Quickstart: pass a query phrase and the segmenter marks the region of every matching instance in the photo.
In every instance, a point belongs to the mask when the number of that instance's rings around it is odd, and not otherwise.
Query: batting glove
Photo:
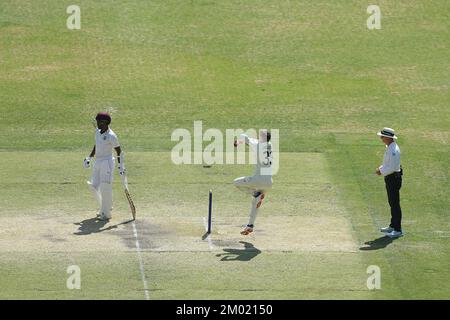
[[[83,166],[85,167],[83,168],[89,168],[90,166],[91,159],[90,157],[86,157],[84,160]]]
[[[125,156],[123,152],[122,152],[119,157],[118,162],[119,160],[118,167],[119,173],[120,175],[124,175],[125,173],[124,158]]]

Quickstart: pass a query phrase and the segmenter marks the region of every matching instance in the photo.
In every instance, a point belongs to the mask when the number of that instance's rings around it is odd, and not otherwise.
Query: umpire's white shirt
[[[384,156],[383,164],[379,167],[380,171],[383,176],[386,176],[395,172],[399,172],[401,171],[400,164],[400,160],[401,154],[400,149],[398,146],[395,141],[388,146],[386,146],[386,150]]]
[[[109,129],[102,134],[98,128],[95,135],[96,146],[95,151],[96,159],[99,160],[112,159],[113,149],[120,146],[118,139],[115,133],[110,129]]]

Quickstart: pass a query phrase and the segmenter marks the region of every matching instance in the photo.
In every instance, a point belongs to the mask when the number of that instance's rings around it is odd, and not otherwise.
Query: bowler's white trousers
[[[255,220],[260,206],[264,197],[268,191],[272,188],[272,176],[268,175],[257,175],[253,176],[240,177],[234,180],[234,185],[243,192],[252,194],[253,198],[249,217],[249,221],[248,225],[254,225]]]

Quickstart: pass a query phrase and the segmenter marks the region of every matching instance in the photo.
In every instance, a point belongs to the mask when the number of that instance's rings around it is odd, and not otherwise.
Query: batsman
[[[234,142],[235,147],[243,143],[247,144],[256,155],[256,162],[253,176],[247,176],[238,178],[234,180],[234,185],[242,191],[252,195],[252,203],[250,211],[249,222],[241,232],[242,235],[248,235],[253,232],[254,224],[258,211],[267,193],[272,187],[272,154],[271,133],[267,130],[260,130],[258,139],[251,138],[245,134],[240,134],[239,139]]]
[[[125,176],[124,155],[122,151],[116,134],[109,127],[111,121],[111,117],[108,113],[100,112],[95,118],[97,127],[95,134],[95,144],[89,156],[84,159],[84,167],[89,169],[93,157],[95,156],[96,160],[93,166],[91,179],[88,183],[98,203],[100,209],[97,218],[104,221],[111,219],[111,212],[113,204],[113,200],[112,185],[114,173],[115,161],[113,154],[113,149],[116,151],[118,160],[118,169],[121,176]]]

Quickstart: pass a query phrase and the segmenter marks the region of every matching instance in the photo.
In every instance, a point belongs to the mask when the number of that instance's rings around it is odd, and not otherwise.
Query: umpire
[[[386,150],[384,156],[383,163],[380,167],[376,169],[376,174],[384,177],[388,197],[388,201],[391,209],[391,224],[387,227],[381,228],[381,232],[385,233],[389,238],[397,238],[403,236],[402,228],[401,225],[402,213],[400,205],[400,191],[402,184],[402,177],[403,173],[400,162],[400,155],[401,157],[400,149],[396,142],[397,138],[393,129],[389,128],[385,128],[377,133],[386,146]]]

